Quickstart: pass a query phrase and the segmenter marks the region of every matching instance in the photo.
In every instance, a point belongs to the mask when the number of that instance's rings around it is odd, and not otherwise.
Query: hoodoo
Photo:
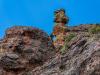
[[[65,10],[63,9],[58,9],[60,10],[56,10],[54,13],[55,17],[54,19],[55,25],[53,31],[53,35],[57,37],[56,38],[54,42],[55,47],[60,46],[62,46],[64,43],[64,37],[66,34],[67,28],[66,24],[68,23],[69,19],[65,14]]]

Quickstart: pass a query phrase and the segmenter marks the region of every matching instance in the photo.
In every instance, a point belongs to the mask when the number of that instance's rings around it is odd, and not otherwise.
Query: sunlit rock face
[[[55,12],[55,21],[56,25],[54,28],[53,35],[56,35],[57,41],[51,40],[51,38],[43,31],[37,28],[25,26],[17,26],[7,29],[6,33],[3,39],[0,40],[0,75],[100,75],[100,24],[94,24],[80,25],[72,27],[69,27],[64,24],[67,24],[68,22],[68,18],[65,14],[65,10],[61,9]],[[57,46],[59,47],[61,48],[57,48]],[[56,45],[54,44],[55,42],[56,44]],[[64,30],[63,28],[64,26]]]
[[[66,13],[64,9],[59,9],[55,11],[54,14],[55,17],[54,20],[55,23],[60,23],[67,24],[69,20],[69,18],[64,14]]]
[[[6,34],[3,40],[1,40],[0,45],[1,49],[0,50],[0,70],[1,74],[0,75],[11,75],[9,74],[11,72],[12,74],[12,71],[16,73],[20,73],[26,71],[31,70],[36,67],[39,66],[43,65],[44,62],[49,61],[47,60],[53,57],[51,56],[54,56],[55,51],[53,46],[52,43],[52,42],[47,34],[41,30],[40,30],[36,28],[31,27],[27,27],[21,26],[22,27],[16,26],[11,28],[6,31]],[[5,73],[8,72],[9,72],[9,73]]]
[[[50,38],[46,33],[36,28],[30,27],[25,27],[19,26],[13,27],[7,30],[4,39],[0,40],[0,75],[100,75],[100,33],[97,33],[93,34],[89,32],[88,33],[88,29],[92,27],[97,25],[81,25],[79,26],[69,28],[68,34],[73,33],[76,35],[73,39],[68,42],[67,41],[68,49],[66,46],[64,54],[60,54],[60,50],[59,50],[54,47]],[[82,30],[79,29],[82,28]]]
[[[57,35],[56,36],[61,34],[59,33],[63,33],[63,35],[66,31],[66,29],[67,29],[65,24],[67,24],[69,20],[70,19],[66,16],[65,11],[64,9],[58,9],[60,10],[56,10],[54,13],[54,18],[55,16],[54,21],[55,23],[53,31],[53,35]]]
[[[52,62],[48,62],[41,67],[34,70],[33,69],[34,74],[43,75],[100,75],[100,33],[94,34],[89,34],[89,33],[85,31],[86,32],[81,31],[83,32],[76,32],[78,31],[74,32],[77,33],[75,37],[69,42],[66,44],[70,47],[69,48],[65,48],[65,53],[63,54],[62,55],[57,53],[57,55],[51,60],[50,61]],[[71,32],[70,30],[69,34]]]
[[[66,15],[65,12],[65,10],[63,9],[58,9],[60,10],[56,10],[54,13],[54,18],[55,16],[54,21],[55,22],[53,30],[52,35],[54,35],[56,38],[54,42],[54,46],[57,48],[64,45],[64,40],[63,40],[65,35],[66,35],[68,29],[66,25],[68,23],[69,19]]]

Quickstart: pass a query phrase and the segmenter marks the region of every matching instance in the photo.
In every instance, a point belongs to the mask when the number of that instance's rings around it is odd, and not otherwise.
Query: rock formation
[[[100,24],[92,24],[87,25],[81,25],[73,27],[67,27],[68,30],[66,35],[65,33],[64,43],[63,47],[60,49],[59,50],[55,48],[52,41],[48,35],[44,32],[43,31],[36,28],[23,26],[16,26],[11,28],[7,30],[5,35],[3,39],[1,40],[0,41],[0,75],[100,75]],[[63,19],[57,18],[56,17],[56,22],[66,24],[67,22],[66,18],[64,16]],[[62,11],[62,9],[60,13],[64,13],[66,11]],[[60,53],[60,51],[62,52],[64,53]]]
[[[55,53],[51,40],[49,40],[49,36],[44,32],[43,31],[36,28],[28,27],[20,27],[16,26],[11,28],[6,31],[6,34],[3,40],[1,41],[0,46],[1,46],[0,55],[3,55],[0,58],[0,75],[18,75],[20,73],[31,71],[32,69],[38,66],[39,66],[43,65],[44,62],[48,61],[48,59],[52,58],[52,55],[53,57]],[[16,74],[11,74],[14,72]]]
[[[54,22],[55,22],[54,30],[53,31],[53,35],[56,36],[56,40],[54,42],[55,47],[61,46],[64,45],[64,37],[66,34],[67,28],[66,24],[67,24],[69,20],[67,16],[65,14],[65,10],[64,9],[60,9],[58,10],[57,10],[54,12],[55,16]]]

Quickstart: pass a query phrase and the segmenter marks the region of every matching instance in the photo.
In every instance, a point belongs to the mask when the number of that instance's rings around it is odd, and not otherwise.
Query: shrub
[[[74,33],[70,33],[72,34],[68,34],[70,35],[65,37],[65,42],[67,42],[71,41],[71,39],[75,37],[75,34]]]
[[[68,45],[66,43],[62,46],[61,50],[61,54],[64,54],[66,52],[64,51],[68,49]]]
[[[96,32],[100,32],[100,26],[97,26],[96,28]]]
[[[62,46],[61,51],[62,54],[66,52],[64,51],[67,50],[69,46],[68,47],[68,42],[70,42],[76,35],[74,33],[70,33],[72,34],[69,34],[69,36],[67,36],[64,38],[65,42],[66,43]]]
[[[95,26],[91,28],[90,27],[89,32],[93,34],[98,33],[100,32],[100,26]]]

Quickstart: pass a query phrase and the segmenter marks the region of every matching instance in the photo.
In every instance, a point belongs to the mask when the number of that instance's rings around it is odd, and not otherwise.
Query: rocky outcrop
[[[77,32],[78,25],[76,29],[74,28],[76,27],[69,29],[71,30],[67,33],[69,34],[74,32],[72,31],[75,30],[74,33],[75,33],[75,37],[73,38],[68,42],[67,43],[68,47],[66,48],[65,46],[65,50],[64,54],[60,54],[60,51],[56,50],[52,43],[49,36],[44,32],[36,28],[30,27],[13,27],[7,30],[6,33],[5,37],[0,42],[0,75],[100,75],[100,35],[99,33],[95,34],[92,34],[87,31],[85,31],[84,30],[80,31]],[[87,26],[84,27],[85,30],[87,29],[86,27],[89,27]],[[80,26],[79,27],[80,29]]]
[[[79,34],[69,42],[69,47],[68,49],[64,49],[67,50],[64,52],[66,53],[62,55],[58,54],[55,56],[56,57],[52,59],[48,62],[47,62],[41,67],[34,70],[33,71],[34,74],[37,75],[100,75],[100,34],[96,34],[91,36],[85,36],[85,34],[80,34],[79,36]]]
[[[75,32],[88,32],[89,29],[95,27],[96,26],[100,26],[100,24],[82,24],[78,26],[74,26],[67,28],[70,30],[68,31]]]
[[[33,70],[35,68],[38,66],[40,66],[44,64],[44,62],[48,61],[48,59],[50,59],[54,56],[55,52],[54,47],[52,44],[52,42],[47,34],[41,30],[37,29],[38,28],[28,27],[22,27],[24,26],[20,27],[16,26],[11,28],[6,31],[6,34],[3,40],[1,40],[0,45],[0,75],[23,75],[19,73],[21,73]]]

